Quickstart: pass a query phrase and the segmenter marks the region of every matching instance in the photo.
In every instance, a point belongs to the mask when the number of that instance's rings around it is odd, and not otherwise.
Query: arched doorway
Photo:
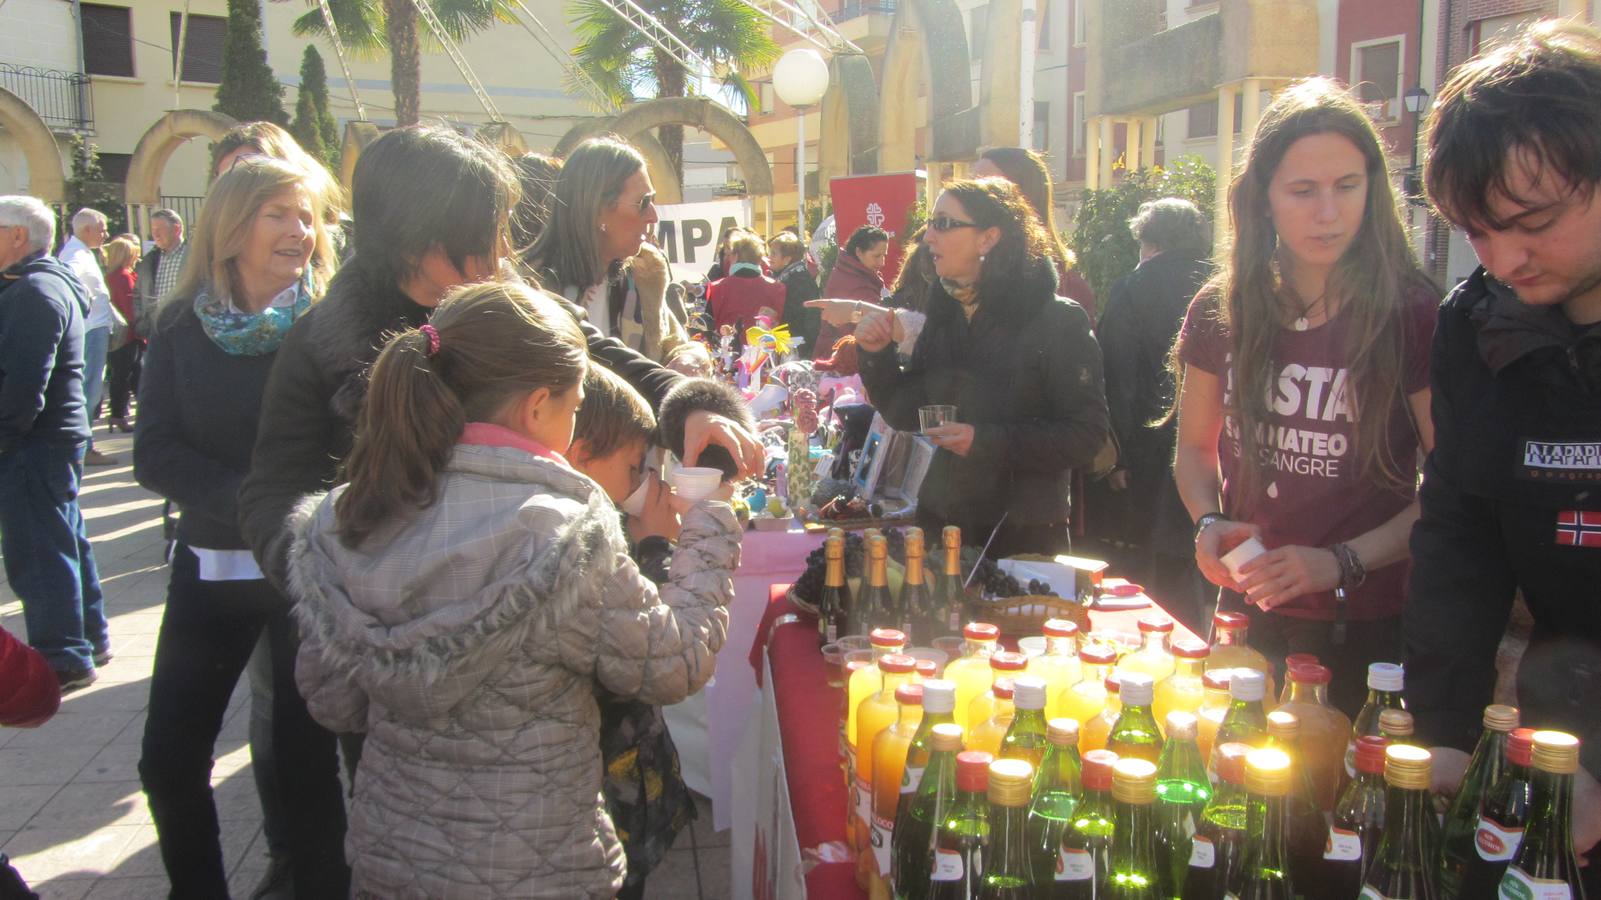
[[[835,177],[878,172],[879,92],[870,62],[865,55],[840,53],[830,59],[831,76],[829,89],[822,100],[819,112],[820,128],[818,159],[819,184],[824,187]]]
[[[160,183],[162,174],[173,153],[188,140],[201,137],[215,142],[238,122],[225,114],[204,110],[175,110],[165,114],[152,125],[140,139],[130,160],[124,197],[129,211],[129,224],[143,234],[149,234],[148,212],[160,203]]]
[[[65,202],[65,179],[60,152],[52,132],[31,106],[10,91],[0,88],[0,127],[12,134],[18,143],[28,167],[28,180],[26,192],[49,204],[59,204]]]

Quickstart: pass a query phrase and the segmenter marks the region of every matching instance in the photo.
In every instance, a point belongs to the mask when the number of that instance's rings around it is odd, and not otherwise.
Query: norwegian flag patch
[[[1555,540],[1556,545],[1593,548],[1601,548],[1601,512],[1566,510],[1557,513]]]

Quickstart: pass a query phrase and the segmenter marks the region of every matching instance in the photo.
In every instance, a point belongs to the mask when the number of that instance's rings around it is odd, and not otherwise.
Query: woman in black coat
[[[1043,228],[1015,186],[1001,179],[978,179],[948,184],[934,206],[925,238],[939,280],[929,296],[926,323],[906,369],[897,363],[892,340],[892,320],[885,312],[866,315],[856,330],[863,378],[872,402],[891,426],[906,432],[919,429],[918,408],[932,404],[955,404],[959,422],[924,432],[939,449],[919,492],[918,523],[927,529],[952,524],[962,527],[965,543],[982,545],[999,525],[991,557],[1027,552],[1060,553],[1069,549],[1070,469],[1091,464],[1109,431],[1100,352],[1082,307],[1055,294],[1057,276]]]

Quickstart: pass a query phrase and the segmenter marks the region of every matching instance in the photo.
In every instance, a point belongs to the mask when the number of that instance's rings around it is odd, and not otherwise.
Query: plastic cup
[[[698,501],[710,496],[718,487],[722,479],[722,471],[716,468],[680,466],[673,469],[669,476],[669,482],[679,497],[689,501]]]
[[[1019,638],[1018,643],[1019,650],[1031,658],[1045,655],[1047,647],[1047,638],[1042,635]]]
[[[935,638],[930,642],[934,648],[946,652],[948,660],[960,657],[965,652],[965,639],[957,634],[956,636],[943,636]]]
[[[869,637],[864,635],[850,635],[841,637],[835,642],[847,652],[859,650],[871,650],[871,642]]]
[[[845,660],[848,650],[836,642],[823,645],[821,650],[825,663],[829,687],[838,688],[845,688],[844,673]]]
[[[933,428],[945,425],[956,421],[956,407],[952,405],[927,405],[919,408],[920,431],[926,432]]]
[[[1220,559],[1228,570],[1232,578],[1239,582],[1242,576],[1239,568],[1254,558],[1267,552],[1267,548],[1254,536],[1248,538]]]

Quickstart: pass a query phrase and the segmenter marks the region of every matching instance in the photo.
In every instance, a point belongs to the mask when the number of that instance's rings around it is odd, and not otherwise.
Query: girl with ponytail
[[[707,681],[725,635],[740,534],[726,487],[686,512],[670,579],[657,590],[630,560],[615,508],[603,489],[566,462],[588,360],[585,338],[571,315],[551,298],[519,285],[493,282],[459,289],[444,300],[427,324],[394,335],[377,359],[346,467],[349,482],[296,514],[289,575],[302,637],[297,678],[312,714],[333,730],[367,732],[347,840],[357,896],[613,897],[623,884],[624,865],[618,838],[602,804],[597,689],[655,704],[676,703]]]

